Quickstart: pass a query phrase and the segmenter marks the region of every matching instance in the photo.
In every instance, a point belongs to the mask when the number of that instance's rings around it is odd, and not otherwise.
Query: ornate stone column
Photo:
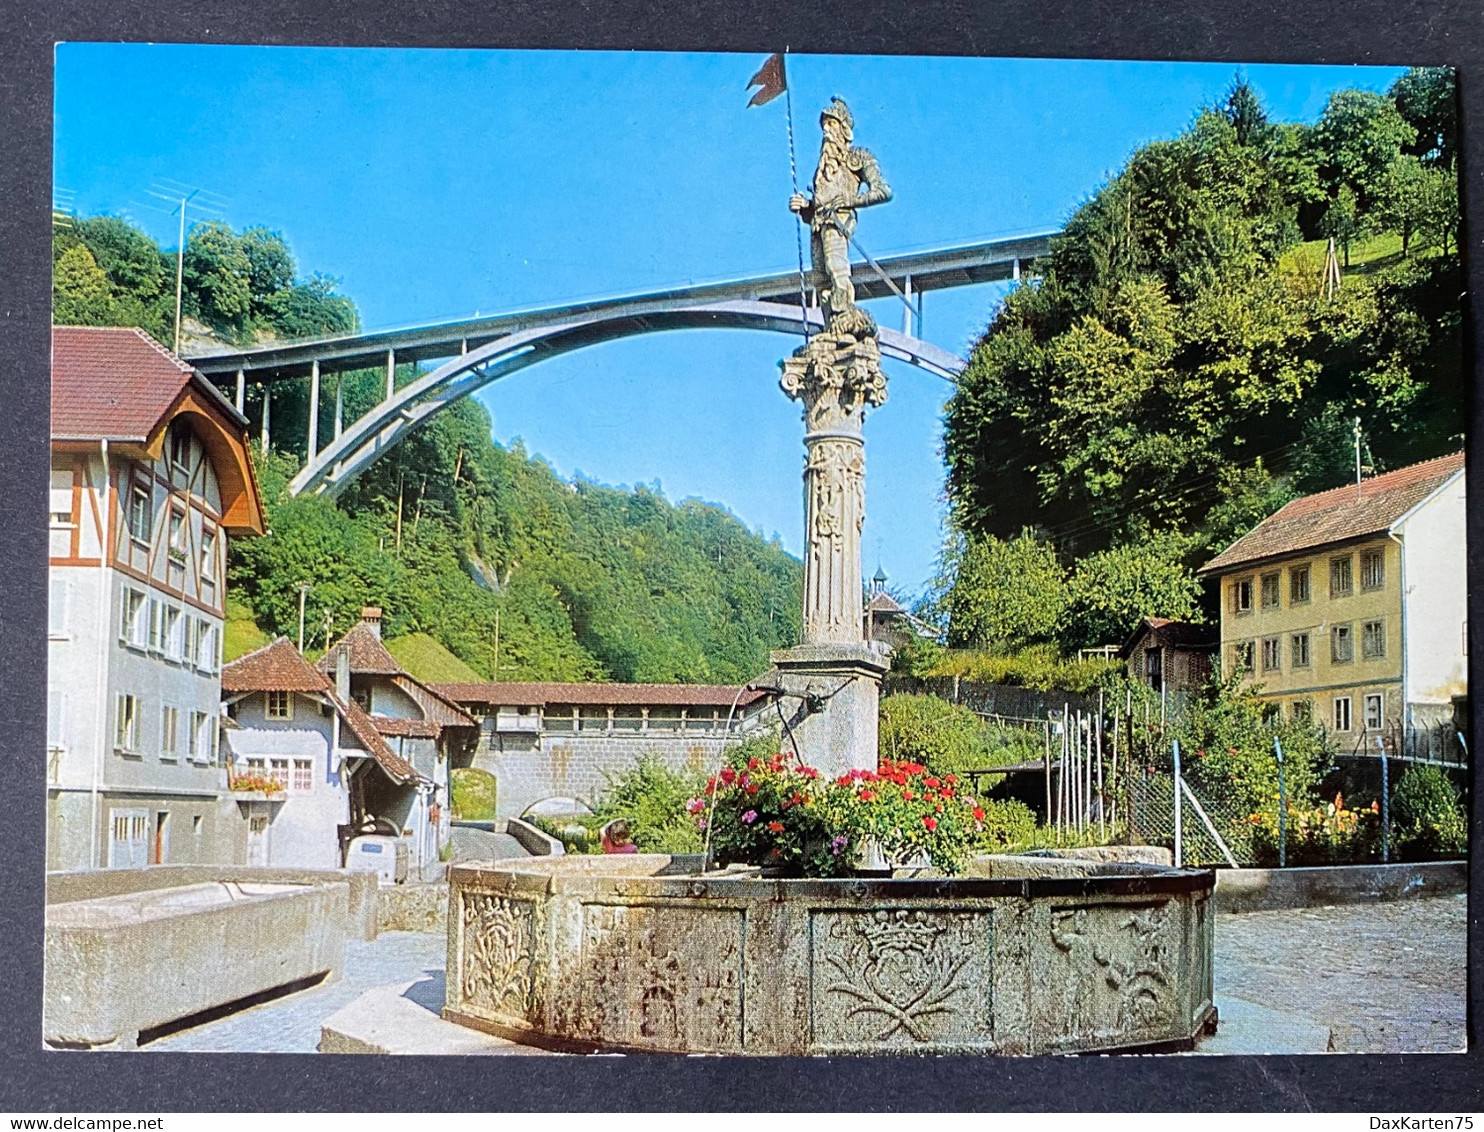
[[[864,634],[861,534],[865,514],[863,420],[866,408],[882,405],[888,396],[873,323],[860,311],[853,326],[822,332],[782,364],[781,388],[803,406],[806,454],[804,474],[805,535],[803,613],[800,646],[772,654],[780,685],[789,695],[785,705],[791,739],[805,762],[833,775],[853,767],[874,768],[877,760],[877,710],[879,682],[887,667],[886,656],[869,645]]]

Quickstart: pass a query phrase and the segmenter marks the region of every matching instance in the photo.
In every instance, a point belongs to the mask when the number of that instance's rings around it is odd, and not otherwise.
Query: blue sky
[[[60,197],[82,214],[124,214],[173,249],[177,226],[148,191],[164,177],[208,190],[228,201],[219,217],[237,228],[261,224],[284,234],[303,272],[326,272],[356,301],[367,330],[394,327],[794,268],[795,260],[784,99],[748,110],[745,84],[764,57],[751,55],[64,44],[57,49],[55,182]],[[839,93],[855,111],[857,143],[875,151],[896,199],[862,214],[858,239],[875,256],[1057,227],[1142,144],[1177,133],[1228,87],[1237,68],[1222,64],[791,55],[789,61],[801,181],[814,169],[820,108]],[[777,361],[794,347],[789,337],[740,331],[680,331],[600,346],[526,370],[481,392],[501,443],[518,437],[562,473],[615,484],[658,483],[672,500],[693,496],[725,505],[750,526],[800,552],[802,429],[797,407],[777,389]],[[891,400],[867,421],[866,574],[882,564],[895,588],[912,595],[930,578],[941,538],[943,472],[938,449],[945,382],[890,362]],[[1386,89],[1401,68],[1250,65],[1242,68],[1274,119],[1314,121],[1335,88]],[[927,295],[923,334],[934,343],[962,354],[986,325],[1004,289],[996,284]],[[873,306],[884,325],[901,325],[895,301]]]

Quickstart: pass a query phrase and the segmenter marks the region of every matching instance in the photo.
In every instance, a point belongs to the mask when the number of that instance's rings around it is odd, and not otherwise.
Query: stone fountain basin
[[[335,978],[343,964],[348,884],[301,885],[244,881],[214,881],[49,904],[46,911],[43,1030],[46,1040],[67,1046],[134,1045],[141,1031],[324,973]]]
[[[451,870],[445,1018],[509,1038],[559,1049],[774,1055],[999,1053],[1020,1054],[1188,1048],[1216,1019],[1212,1001],[1213,873],[1151,865],[1005,856],[976,859],[969,876],[773,881],[748,872],[697,874],[694,860],[643,854],[539,859],[455,866]]]

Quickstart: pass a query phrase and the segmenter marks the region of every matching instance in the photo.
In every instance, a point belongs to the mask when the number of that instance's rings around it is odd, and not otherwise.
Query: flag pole
[[[792,190],[796,196],[799,191],[795,146],[795,138],[791,99],[791,93],[786,74],[786,57],[789,51],[786,45],[780,62],[783,66],[784,87]],[[802,216],[796,215],[795,229],[801,315],[804,338],[807,346],[810,338],[801,232]]]

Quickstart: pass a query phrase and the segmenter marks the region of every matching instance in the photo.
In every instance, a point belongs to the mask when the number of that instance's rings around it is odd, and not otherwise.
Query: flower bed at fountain
[[[557,1048],[733,1054],[976,1053],[1020,1054],[1187,1047],[1212,1021],[1212,874],[1202,871],[1017,856],[974,858],[964,877],[764,879],[754,867],[698,874],[665,854],[554,858],[451,868],[446,1018],[518,1040]]]
[[[710,823],[710,860],[719,864],[741,863],[761,866],[782,875],[824,877],[848,875],[864,863],[872,846],[889,868],[922,861],[949,875],[960,873],[972,853],[998,851],[1032,836],[1035,820],[1021,802],[978,800],[954,774],[936,775],[921,763],[882,759],[875,771],[853,770],[830,781],[813,768],[795,763],[782,752],[766,759],[755,756],[736,759],[707,782],[705,792],[688,805],[702,830]]]

